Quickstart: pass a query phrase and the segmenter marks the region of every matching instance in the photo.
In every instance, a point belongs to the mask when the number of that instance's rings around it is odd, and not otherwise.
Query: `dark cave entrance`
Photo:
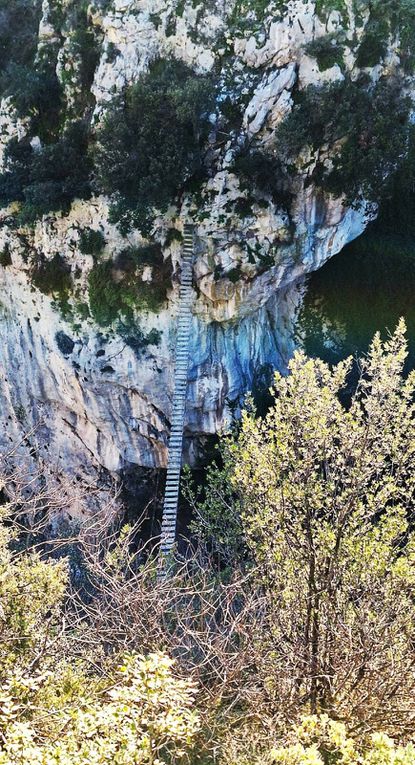
[[[321,269],[310,276],[304,301],[297,323],[298,342],[309,356],[319,357],[332,364],[350,355],[356,356],[366,353],[375,332],[379,330],[383,339],[395,329],[401,315],[406,320],[409,345],[408,369],[415,369],[415,240],[398,232],[383,232],[381,227],[374,224],[368,231],[325,264]]]

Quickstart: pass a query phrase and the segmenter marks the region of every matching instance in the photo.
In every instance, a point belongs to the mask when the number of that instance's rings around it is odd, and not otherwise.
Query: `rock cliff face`
[[[216,77],[218,105],[226,99],[241,113],[237,128],[223,125],[217,113],[210,116],[211,132],[205,158],[207,173],[196,194],[186,190],[154,221],[151,237],[161,245],[164,260],[173,264],[165,305],[156,313],[142,311],[135,316],[142,343],[135,343],[115,326],[100,327],[92,317],[70,309],[77,303],[88,304],[88,277],[95,259],[82,245],[82,230],[99,232],[105,242],[101,260],[112,259],[127,246],[140,245],[145,239],[138,229],[124,237],[109,219],[107,198],[100,196],[73,203],[69,212],[47,214],[30,227],[10,224],[11,207],[0,212],[0,359],[1,452],[26,435],[23,446],[35,461],[46,462],[86,480],[103,470],[115,475],[130,465],[165,467],[173,385],[173,358],[180,264],[180,233],[185,219],[193,218],[196,228],[195,296],[188,405],[187,458],[194,464],[202,454],[204,437],[221,429],[232,405],[248,391],[266,381],[271,368],[284,369],[294,346],[293,324],[301,297],[302,279],[360,234],[376,211],[374,204],[362,200],[358,206],[316,184],[314,171],[319,162],[330,168],[343,142],[302,149],[292,161],[288,175],[289,204],[260,189],[254,181],[242,182],[233,160],[242,146],[276,157],[275,134],[307,87],[358,79],[364,68],[369,87],[381,79],[401,76],[401,39],[389,33],[378,64],[362,67],[358,54],[371,20],[367,3],[303,0],[233,3],[229,0],[116,0],[89,6],[86,17],[99,51],[91,88],[94,125],[98,125],[108,102],[127,85],[138,80],[156,58],[178,58],[198,73],[210,73]],[[59,3],[59,15],[50,0],[43,0],[37,50],[57,49],[56,70],[69,104],[76,96],[76,59],[65,25],[67,3]],[[58,255],[76,285],[64,306],[31,278],[36,258],[51,264]],[[12,136],[25,136],[26,120],[17,116],[10,97],[4,97],[0,114],[2,153]],[[150,265],[137,278],[152,280]],[[405,77],[403,87],[410,88],[410,77]]]

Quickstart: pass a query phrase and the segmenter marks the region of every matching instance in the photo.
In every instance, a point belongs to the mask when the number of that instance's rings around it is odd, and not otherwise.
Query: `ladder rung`
[[[190,224],[185,224],[180,280],[175,357],[174,392],[168,447],[168,463],[164,499],[161,535],[161,550],[163,554],[167,554],[175,543],[177,514],[177,506],[180,489],[180,482],[182,466],[183,435],[186,407],[186,394],[188,382],[188,372],[190,357],[190,351],[189,347],[193,317],[191,309],[194,300],[193,279],[193,263],[194,227]]]

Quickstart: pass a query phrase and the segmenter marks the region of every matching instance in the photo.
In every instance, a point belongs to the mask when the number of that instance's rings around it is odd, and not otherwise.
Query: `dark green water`
[[[333,364],[346,356],[365,353],[374,334],[378,329],[385,338],[388,330],[393,331],[400,317],[404,316],[408,329],[409,351],[408,368],[415,368],[415,124],[409,139],[407,154],[399,169],[390,180],[383,199],[377,221],[371,224],[365,233],[310,277],[306,298],[299,320],[298,326],[306,352],[312,356],[319,356]]]
[[[329,261],[323,268],[310,277],[306,298],[299,320],[298,327],[307,353],[334,363],[350,354],[355,355],[365,353],[375,332],[379,330],[384,337],[395,328],[399,318],[403,316],[407,322],[409,346],[408,368],[415,368],[415,124],[410,133],[407,154],[399,169],[389,182],[380,209],[378,218],[362,236]]]
[[[305,301],[299,317],[298,328],[303,340],[304,349],[309,355],[318,356],[333,364],[349,354],[356,355],[366,352],[374,333],[379,329],[384,337],[395,328],[401,315],[407,322],[410,355],[408,361],[410,367],[415,368],[415,241],[399,234],[383,234],[375,227],[346,248],[310,277]]]

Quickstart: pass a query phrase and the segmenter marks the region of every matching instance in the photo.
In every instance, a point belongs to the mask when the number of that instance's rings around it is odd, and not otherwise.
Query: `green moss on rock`
[[[159,245],[150,245],[141,248],[129,248],[120,253],[114,262],[108,261],[95,264],[89,275],[89,304],[92,317],[100,326],[108,326],[122,315],[128,322],[132,322],[135,312],[149,312],[158,313],[166,299],[167,290],[171,282],[171,261],[163,261]],[[144,281],[142,277],[145,266],[152,266],[151,281]]]

